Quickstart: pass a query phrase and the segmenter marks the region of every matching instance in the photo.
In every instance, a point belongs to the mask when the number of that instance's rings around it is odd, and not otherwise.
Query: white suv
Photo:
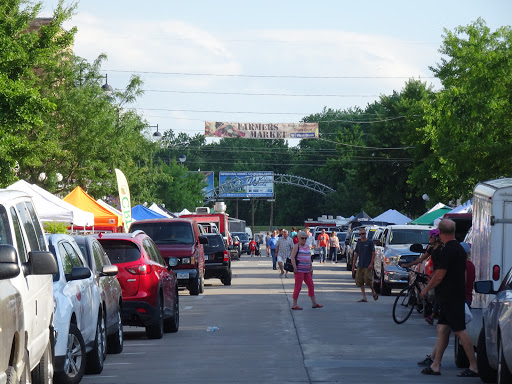
[[[0,190],[0,280],[0,325],[2,332],[0,332],[0,382],[28,382],[49,384],[53,379],[53,361],[52,346],[54,341],[53,318],[54,302],[52,292],[52,274],[57,271],[57,265],[53,256],[48,250],[41,224],[34,208],[31,198],[21,191]],[[12,302],[9,297],[19,300]]]

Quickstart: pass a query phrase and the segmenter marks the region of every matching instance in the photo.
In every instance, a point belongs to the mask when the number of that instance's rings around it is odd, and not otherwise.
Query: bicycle
[[[423,308],[425,307],[424,302],[420,295],[422,288],[419,284],[426,284],[428,281],[428,275],[412,270],[409,268],[404,268],[409,272],[413,272],[416,276],[413,282],[409,285],[401,290],[395,300],[392,313],[395,323],[400,324],[404,323],[410,316],[415,307],[419,306],[421,304]]]

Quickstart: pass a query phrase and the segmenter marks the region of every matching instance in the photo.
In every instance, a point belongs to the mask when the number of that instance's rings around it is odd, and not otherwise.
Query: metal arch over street
[[[325,185],[310,179],[305,178],[298,176],[283,174],[274,174],[274,183],[285,184],[292,185],[311,190],[324,195],[331,192],[336,192],[335,190]],[[214,188],[206,198],[205,203],[216,200],[220,193],[220,192],[224,193],[232,190],[236,190],[239,186],[239,184],[231,183],[227,182]],[[244,179],[244,178],[237,180],[239,181]]]

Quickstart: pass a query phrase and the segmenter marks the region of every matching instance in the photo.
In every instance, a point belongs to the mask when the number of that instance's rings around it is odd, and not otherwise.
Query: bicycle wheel
[[[401,324],[405,322],[410,316],[416,304],[415,290],[413,286],[408,286],[400,291],[400,292],[396,298],[393,307],[393,319],[397,324]]]

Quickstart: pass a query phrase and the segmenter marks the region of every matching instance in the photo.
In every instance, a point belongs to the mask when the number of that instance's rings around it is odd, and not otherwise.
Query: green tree
[[[467,26],[461,26],[452,31],[446,30],[440,53],[444,55],[440,62],[431,69],[442,82],[443,88],[436,96],[435,101],[426,107],[426,119],[428,123],[422,131],[423,137],[422,143],[430,145],[430,154],[425,157],[424,164],[414,169],[410,179],[413,184],[420,185],[424,179],[429,179],[431,188],[428,194],[436,200],[451,200],[468,197],[477,182],[500,177],[511,176],[510,164],[512,160],[512,104],[511,94],[512,84],[512,29],[507,26],[492,32],[481,18]]]

